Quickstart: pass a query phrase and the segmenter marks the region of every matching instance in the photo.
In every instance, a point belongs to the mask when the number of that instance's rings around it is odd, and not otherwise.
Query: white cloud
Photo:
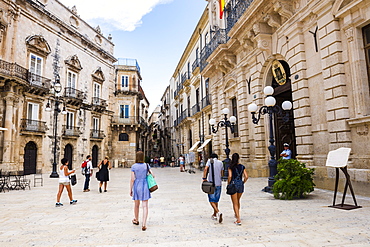
[[[88,22],[107,27],[112,30],[117,30],[132,31],[142,23],[142,17],[151,12],[155,6],[172,2],[174,0],[102,0],[58,0],[66,6],[70,8],[76,5],[77,11],[81,18]]]

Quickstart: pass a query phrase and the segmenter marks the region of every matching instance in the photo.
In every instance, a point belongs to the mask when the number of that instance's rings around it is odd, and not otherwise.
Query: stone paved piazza
[[[44,174],[44,186],[31,187],[31,190],[12,191],[0,194],[0,204],[2,215],[0,221],[0,246],[182,246],[302,246],[370,246],[370,198],[357,196],[358,204],[364,208],[348,211],[326,207],[332,203],[333,192],[317,189],[307,199],[288,201],[276,200],[269,194],[260,191],[267,183],[267,178],[252,178],[248,180],[241,204],[242,226],[233,225],[234,218],[230,198],[226,195],[224,182],[220,204],[220,208],[224,216],[224,221],[221,225],[210,219],[212,212],[206,196],[200,189],[202,173],[197,170],[196,174],[180,173],[178,168],[158,168],[154,170],[159,187],[149,202],[149,217],[146,232],[142,232],[140,226],[132,225],[133,213],[133,203],[129,195],[129,187],[130,169],[116,168],[111,170],[111,180],[108,185],[108,192],[99,194],[98,183],[94,178],[90,184],[91,192],[82,193],[83,177],[78,170],[78,184],[73,187],[74,198],[79,200],[76,206],[69,205],[67,193],[63,191],[62,202],[64,206],[60,208],[54,207],[58,184],[58,179],[49,179],[49,174]],[[345,202],[352,204],[350,195]]]

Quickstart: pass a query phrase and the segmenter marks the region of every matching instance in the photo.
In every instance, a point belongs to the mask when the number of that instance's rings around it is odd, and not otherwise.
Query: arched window
[[[127,133],[121,133],[119,136],[119,141],[129,141],[129,137]]]

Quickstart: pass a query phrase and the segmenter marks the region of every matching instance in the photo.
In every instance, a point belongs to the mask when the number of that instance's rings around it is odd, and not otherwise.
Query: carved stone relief
[[[82,70],[82,67],[77,55],[72,55],[74,56],[70,56],[65,60],[65,64],[71,68],[78,71]]]
[[[42,35],[31,35],[33,36],[28,36],[26,39],[26,44],[28,48],[28,49],[33,50],[46,56],[49,54],[50,54],[51,50],[49,45]]]

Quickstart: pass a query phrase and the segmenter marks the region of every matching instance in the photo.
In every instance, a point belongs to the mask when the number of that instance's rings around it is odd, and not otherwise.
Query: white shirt
[[[216,158],[214,158],[213,168],[215,173],[214,172],[215,186],[222,186],[222,180],[221,178],[223,169],[223,165],[222,161],[220,161]],[[208,181],[212,182],[212,176],[211,171],[212,173],[212,169],[210,166],[210,158],[207,162],[206,166],[207,166],[209,170],[208,177]]]
[[[85,160],[87,161],[86,172],[85,174],[91,174],[93,170],[93,168],[91,160]]]

